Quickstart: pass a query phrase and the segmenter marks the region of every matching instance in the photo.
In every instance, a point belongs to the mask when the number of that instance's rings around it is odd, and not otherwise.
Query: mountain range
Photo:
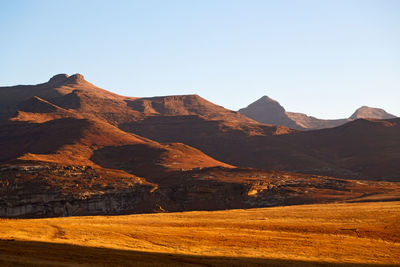
[[[294,121],[277,102],[265,97],[250,105],[247,109],[274,118],[267,123],[257,121],[243,111],[235,112],[214,104],[197,95],[182,95],[138,98],[121,96],[100,88],[86,81],[81,74],[60,74],[41,84],[0,87],[0,217],[43,217],[100,214],[110,214],[259,207],[293,204],[341,201],[360,201],[373,195],[378,199],[396,199],[400,174],[398,163],[400,159],[400,119],[358,119],[365,114],[383,114],[380,110],[363,109],[337,127],[318,130],[299,128],[300,119]]]
[[[260,123],[283,125],[294,129],[305,130],[312,130],[336,127],[357,119],[392,119],[397,117],[388,113],[382,109],[363,106],[356,110],[349,118],[328,120],[320,119],[301,113],[291,112],[287,112],[277,101],[272,99],[267,96],[264,96],[246,107],[239,110],[240,113]]]

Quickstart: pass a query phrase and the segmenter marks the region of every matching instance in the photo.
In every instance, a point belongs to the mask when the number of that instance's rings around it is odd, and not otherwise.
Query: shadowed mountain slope
[[[400,180],[400,170],[396,163],[400,161],[400,132],[399,119],[387,120],[357,120],[339,127],[314,131],[296,132],[278,135],[264,131],[265,135],[252,135],[241,130],[229,129],[221,129],[219,122],[200,120],[195,122],[194,120],[188,121],[180,117],[169,117],[167,118],[150,118],[133,124],[127,125],[124,129],[161,142],[182,142],[199,149],[219,160],[238,166],[306,172],[352,178],[359,178]]]
[[[228,167],[229,165],[219,162],[209,157],[196,149],[190,148],[183,144],[169,144],[163,145],[145,138],[132,134],[124,132],[109,124],[95,120],[72,118],[64,118],[60,119],[56,119],[42,123],[30,123],[26,124],[20,121],[4,124],[0,131],[0,143],[3,149],[0,153],[0,161],[24,160],[48,162],[54,163],[76,165],[89,165],[95,167],[100,167],[90,160],[94,152],[100,149],[107,148],[113,148],[119,161],[123,162],[126,155],[119,154],[126,151],[126,146],[133,147],[140,146],[140,153],[135,153],[135,149],[131,152],[146,163],[149,170],[160,167],[166,170],[175,170],[181,168],[185,168],[189,169],[197,167],[224,166]],[[183,157],[184,151],[190,151],[190,157]],[[136,173],[133,168],[132,173]]]
[[[320,168],[307,171],[314,173],[322,173],[329,175],[340,176],[340,172],[334,171],[339,169],[351,171],[348,173],[343,172],[343,177],[358,177],[382,179],[396,181],[400,181],[400,169],[398,165],[400,158],[400,119],[383,120],[359,119],[335,128],[304,132],[299,132],[289,136],[281,137],[291,143],[296,144],[299,150],[303,151],[309,155],[330,163],[336,167],[327,169]]]

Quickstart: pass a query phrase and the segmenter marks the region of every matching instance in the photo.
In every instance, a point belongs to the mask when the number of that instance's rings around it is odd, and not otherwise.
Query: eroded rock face
[[[87,215],[108,214],[119,214],[145,212],[152,212],[152,210],[141,207],[141,202],[145,199],[143,190],[136,190],[128,191],[126,192],[97,194],[89,197],[75,198],[67,195],[63,195],[47,193],[25,196],[23,200],[9,198],[5,200],[7,203],[2,203],[0,210],[0,217],[48,217],[73,216]]]
[[[134,176],[118,176],[118,172],[110,176],[107,170],[99,170],[84,166],[28,165],[11,165],[0,167],[0,217],[11,218],[30,218],[89,215],[102,215],[184,211],[197,210],[213,210],[262,207],[301,204],[324,203],[339,201],[362,201],[365,196],[383,200],[391,200],[400,199],[400,185],[395,183],[345,180],[319,176],[251,169],[236,169],[219,167],[205,168],[197,168],[187,171],[172,172],[159,179],[158,184],[153,184]]]
[[[0,168],[0,217],[49,217],[106,214],[116,214],[146,212],[152,212],[155,208],[154,185],[127,177],[114,177],[112,181],[101,173],[87,166],[72,166],[12,165]]]

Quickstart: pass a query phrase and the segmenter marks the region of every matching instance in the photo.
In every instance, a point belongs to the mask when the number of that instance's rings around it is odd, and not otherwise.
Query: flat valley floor
[[[370,202],[360,203],[305,205],[241,210],[207,211],[109,216],[96,216],[41,219],[0,219],[0,266],[7,266],[383,266],[400,266],[400,202]]]

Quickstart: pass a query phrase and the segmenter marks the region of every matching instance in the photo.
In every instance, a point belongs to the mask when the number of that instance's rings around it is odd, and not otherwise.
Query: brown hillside
[[[144,98],[132,98],[120,96],[101,89],[84,80],[82,75],[55,75],[49,82],[33,86],[21,86],[0,88],[1,114],[9,119],[21,122],[47,122],[52,119],[71,118],[81,119],[85,118],[101,123],[107,129],[113,125],[125,131],[161,142],[177,142],[192,146],[222,162],[237,166],[297,171],[334,175],[342,177],[352,177],[396,180],[400,179],[398,169],[394,163],[399,160],[399,147],[397,135],[398,127],[387,127],[383,124],[371,121],[367,123],[358,122],[347,124],[342,127],[306,133],[296,131],[284,126],[275,126],[257,123],[236,112],[230,111],[203,99],[197,95]],[[87,160],[92,156],[92,150],[78,149],[73,154],[86,153],[84,157],[76,157]],[[262,98],[260,104],[272,104],[285,111],[276,101]],[[109,153],[116,148],[108,148],[101,151]],[[94,156],[98,161],[101,157],[100,151]],[[178,166],[182,169],[187,169],[178,163],[170,166]],[[397,125],[396,121],[387,123]],[[120,131],[121,137],[126,135]]]
[[[236,166],[295,171],[321,174],[352,178],[385,179],[396,181],[400,181],[400,175],[397,163],[400,159],[400,131],[398,119],[383,121],[358,120],[336,128],[305,132],[289,131],[284,131],[285,134],[278,134],[269,126],[257,126],[259,130],[255,136],[249,131],[225,127],[223,123],[199,118],[195,120],[179,117],[158,117],[143,120],[127,125],[122,125],[122,129],[133,132],[160,142],[181,142],[194,147],[219,160]]]
[[[133,149],[132,154],[143,160],[147,165],[149,171],[160,166],[166,169],[175,170],[181,168],[190,169],[195,167],[228,166],[209,157],[197,150],[188,147],[182,144],[174,144],[162,145],[156,142],[132,134],[126,133],[113,126],[103,122],[85,119],[67,118],[48,121],[43,123],[31,123],[27,124],[20,121],[7,123],[0,129],[0,140],[1,144],[4,149],[0,153],[0,161],[11,161],[16,159],[23,160],[28,160],[66,164],[99,166],[90,160],[95,151],[100,150],[112,150],[116,153],[113,158],[107,158],[103,165],[111,165],[106,162],[111,162],[114,160],[124,162],[129,155],[125,154],[127,146]],[[137,152],[132,148],[140,146],[140,150]],[[95,153],[100,156],[100,151]]]
[[[304,133],[295,133],[290,136],[281,136],[287,141],[297,145],[298,149],[309,155],[334,164],[335,168],[330,170],[321,168],[316,170],[308,170],[314,173],[323,173],[329,175],[337,175],[334,169],[343,169],[351,171],[347,176],[383,179],[396,181],[400,181],[400,169],[398,163],[400,159],[400,119],[384,120],[370,120],[360,119],[336,128],[326,129]]]
[[[159,157],[158,167],[164,160],[170,169],[217,166],[229,166],[214,160],[197,150],[191,149],[182,144],[161,145],[156,142],[131,134],[122,131],[109,124],[116,124],[126,119],[130,121],[146,115],[133,110],[127,105],[135,99],[120,96],[99,88],[88,82],[79,74],[69,76],[65,74],[59,74],[50,79],[47,83],[31,86],[21,86],[0,88],[0,94],[5,97],[0,100],[4,105],[2,110],[4,116],[8,115],[10,120],[1,128],[1,141],[4,147],[2,159],[8,159],[37,160],[62,163],[96,165],[89,160],[95,150],[107,147],[116,151],[120,148],[125,151],[124,145],[142,145],[141,154],[146,159],[146,148],[154,159],[147,158],[150,163]],[[196,96],[194,101],[199,101],[207,105],[212,104]],[[13,112],[5,113],[7,103],[9,108],[14,108]],[[180,157],[179,163],[168,157]],[[189,152],[189,157],[182,156]],[[202,109],[200,103],[197,108]],[[185,105],[194,105],[191,101],[189,104]],[[170,152],[165,154],[165,150]]]
[[[36,85],[23,85],[11,87],[0,87],[0,118],[5,119],[15,116],[16,112],[21,110],[21,105],[29,106],[25,102],[35,97],[48,102],[66,110],[73,110],[79,113],[83,117],[102,120],[116,126],[123,123],[133,122],[149,116],[190,115],[196,115],[204,117],[208,119],[229,121],[233,124],[244,123],[257,123],[237,112],[231,111],[210,102],[196,95],[172,96],[145,98],[124,97],[99,88],[85,80],[81,74],[75,74],[71,76],[64,74],[59,74],[50,79],[48,82]],[[42,112],[48,112],[44,108]]]
[[[225,109],[206,100],[197,95],[179,95],[175,96],[169,96],[145,98],[141,98],[127,101],[128,102],[128,106],[137,111],[142,113],[147,116],[169,116],[192,115],[197,115],[213,120],[221,120],[244,123],[253,123],[255,122],[237,112]]]
[[[213,104],[196,95],[146,98],[131,98],[117,95],[99,88],[84,80],[82,75],[56,75],[46,83],[32,86],[0,87],[0,115],[2,119],[0,131],[0,190],[3,194],[0,203],[0,216],[19,217],[52,216],[95,214],[116,214],[138,212],[170,211],[239,208],[338,201],[363,201],[367,196],[380,200],[397,199],[398,188],[395,183],[359,182],[316,176],[312,174],[352,178],[400,181],[400,174],[396,163],[400,160],[399,120],[360,120],[332,129],[302,132],[283,126],[258,123],[238,113]],[[309,174],[279,172],[274,170],[295,171]],[[237,168],[233,166],[258,168],[263,170]]]
[[[49,102],[67,110],[74,110],[86,118],[95,118],[104,120],[112,124],[116,125],[120,122],[125,120],[129,121],[142,115],[127,107],[125,100],[133,99],[117,95],[97,87],[86,81],[82,75],[78,74],[70,76],[63,74],[59,74],[50,79],[48,82],[36,85],[22,85],[10,87],[0,87],[0,119],[5,120],[14,116],[24,102],[35,97]]]

